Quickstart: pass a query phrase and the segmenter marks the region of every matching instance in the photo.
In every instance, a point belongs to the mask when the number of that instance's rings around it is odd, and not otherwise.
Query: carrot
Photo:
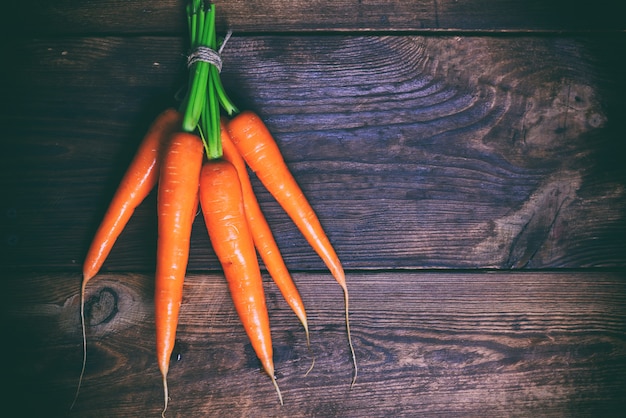
[[[165,143],[174,132],[180,129],[182,117],[178,111],[170,108],[159,114],[150,127],[145,136],[118,187],[88,250],[83,266],[83,275],[85,282],[96,275],[134,211],[150,192],[156,184],[159,176],[159,157]]]
[[[356,380],[358,370],[355,353],[351,338],[349,319],[349,299],[344,270],[336,253],[322,227],[316,215],[287,166],[278,147],[271,134],[261,119],[254,113],[250,111],[243,111],[231,120],[228,124],[228,132],[231,139],[248,165],[256,174],[259,179],[294,222],[308,242],[324,262],[342,289],[344,294],[346,323],[348,339],[354,367],[353,385]]]
[[[224,160],[214,160],[203,164],[200,180],[200,203],[211,243],[223,269],[236,310],[251,343],[265,371],[270,377],[276,389],[281,405],[283,402],[274,374],[273,351],[272,347],[269,320],[260,270],[253,240],[244,211],[242,192],[238,173],[232,164]]]
[[[163,415],[168,406],[168,396],[167,375],[171,356],[174,346],[179,312],[182,301],[183,284],[188,260],[191,229],[197,206],[198,198],[199,179],[204,153],[202,140],[194,134],[183,132],[174,134],[164,157],[160,174],[157,199],[158,215],[158,228],[157,259],[155,279],[155,307],[156,349],[159,368],[163,378],[164,398]]]
[[[76,401],[85,371],[86,359],[86,336],[84,312],[85,298],[85,289],[88,281],[97,274],[117,239],[128,222],[134,211],[156,185],[159,174],[160,154],[171,134],[181,128],[182,115],[171,107],[158,115],[150,126],[120,183],[92,241],[83,264],[83,279],[81,289],[81,303],[80,312],[83,341],[83,363],[76,394],[72,406]]]
[[[245,162],[230,139],[224,121],[221,125],[221,140],[223,152],[223,158],[231,163],[237,171],[241,186],[245,212],[255,245],[268,271],[287,302],[301,322],[305,330],[308,345],[310,345],[307,317],[303,302],[295,284],[285,264],[270,228],[260,208],[248,174]]]

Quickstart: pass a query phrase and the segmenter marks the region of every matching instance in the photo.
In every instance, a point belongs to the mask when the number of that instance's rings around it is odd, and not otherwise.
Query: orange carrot
[[[158,228],[157,259],[155,279],[155,303],[156,349],[159,368],[163,378],[164,398],[164,414],[168,404],[168,396],[167,375],[171,356],[174,346],[179,312],[182,301],[183,282],[185,277],[189,254],[191,229],[197,206],[198,199],[199,179],[204,153],[202,141],[198,136],[188,133],[176,133],[172,138],[163,160],[159,181],[157,200],[158,214]]]
[[[349,299],[344,270],[336,253],[313,210],[287,166],[278,147],[271,134],[261,119],[254,113],[250,111],[243,111],[228,123],[228,131],[231,139],[248,165],[256,174],[259,179],[294,222],[308,242],[324,262],[344,292],[346,323],[349,344],[354,366],[354,375],[352,385],[355,382],[358,370],[353,345],[351,340],[349,320]]]
[[[159,114],[150,126],[117,189],[88,250],[83,266],[83,278],[81,290],[81,303],[80,312],[83,341],[83,363],[77,390],[72,407],[76,401],[84,373],[86,362],[86,338],[84,318],[85,290],[88,281],[97,274],[117,239],[128,222],[137,206],[144,200],[157,183],[161,153],[171,135],[180,128],[182,121],[182,115],[175,110],[170,108]]]
[[[233,165],[224,160],[214,160],[203,164],[200,180],[200,203],[211,243],[223,269],[236,310],[252,345],[265,371],[270,377],[276,389],[281,405],[283,402],[274,374],[273,351],[272,347],[269,320],[260,270],[253,240],[245,214],[239,176]]]
[[[231,163],[237,171],[240,180],[246,217],[253,237],[254,243],[268,271],[287,302],[301,322],[305,330],[308,345],[310,344],[307,317],[303,302],[295,284],[285,264],[270,228],[259,205],[248,174],[245,162],[230,139],[225,123],[221,123],[221,140],[223,152],[223,158]]]
[[[170,136],[176,131],[180,129],[182,118],[181,114],[173,109],[167,109],[158,116],[151,125],[118,187],[91,244],[83,265],[83,276],[85,282],[92,278],[98,272],[120,234],[135,210],[157,183],[159,172],[160,154]]]

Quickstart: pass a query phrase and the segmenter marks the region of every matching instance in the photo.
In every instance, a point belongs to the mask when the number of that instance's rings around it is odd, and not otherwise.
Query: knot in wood
[[[94,326],[110,322],[115,317],[118,312],[118,294],[112,289],[107,287],[102,289],[88,300],[85,305],[85,312],[88,319],[89,325]]]

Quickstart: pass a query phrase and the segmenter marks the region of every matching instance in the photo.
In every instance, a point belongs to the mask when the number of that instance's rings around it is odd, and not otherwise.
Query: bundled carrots
[[[348,313],[349,299],[344,271],[337,255],[314,212],[288,168],[269,131],[258,116],[250,111],[239,112],[225,93],[219,75],[221,64],[215,32],[215,7],[200,0],[190,0],[187,10],[192,52],[188,62],[190,76],[188,90],[180,110],[169,109],[159,115],[147,133],[117,191],[93,240],[84,263],[81,297],[81,321],[83,336],[83,368],[80,375],[79,388],[84,374],[87,354],[84,318],[85,286],[96,275],[134,210],[157,184],[158,231],[155,297],[156,354],[163,381],[164,402],[163,415],[167,409],[169,397],[167,378],[170,358],[174,345],[189,253],[189,243],[195,216],[200,205],[211,244],[221,264],[238,315],[264,370],[274,385],[281,404],[282,396],[275,378],[269,318],[257,253],[262,259],[271,277],[302,324],[309,345],[309,330],[304,304],[283,260],[268,224],[255,197],[247,170],[251,169],[279,203],[327,266],[344,293],[347,335],[354,367],[353,384],[357,374],[357,362],[351,338]],[[230,121],[221,115],[222,110],[231,117]]]

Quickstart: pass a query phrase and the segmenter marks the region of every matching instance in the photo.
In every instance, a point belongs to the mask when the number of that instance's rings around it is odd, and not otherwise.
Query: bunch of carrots
[[[347,332],[354,368],[354,382],[357,372],[357,364],[350,335],[348,292],[343,268],[317,217],[288,168],[271,134],[260,118],[251,111],[239,112],[225,92],[220,79],[221,63],[215,31],[215,6],[202,0],[190,0],[187,6],[188,25],[192,51],[188,63],[190,75],[187,94],[179,110],[170,108],[158,115],[145,135],[112,200],[94,237],[84,262],[80,312],[83,340],[83,368],[80,375],[79,388],[84,374],[86,361],[85,304],[85,286],[99,271],[114,244],[136,208],[153,189],[157,186],[158,236],[155,279],[155,316],[157,361],[163,379],[164,401],[163,414],[167,408],[169,397],[167,379],[169,364],[174,345],[189,253],[192,224],[200,205],[212,247],[221,264],[235,308],[263,368],[275,386],[281,405],[283,400],[275,378],[269,320],[257,252],[280,291],[302,324],[309,342],[307,317],[302,300],[285,264],[254,193],[248,173],[249,168],[279,203],[326,265],[343,290]]]

